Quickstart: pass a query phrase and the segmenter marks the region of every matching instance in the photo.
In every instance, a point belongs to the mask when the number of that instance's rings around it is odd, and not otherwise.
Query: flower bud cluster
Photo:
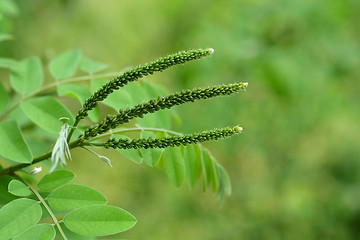
[[[160,72],[175,65],[182,64],[186,62],[210,55],[215,51],[211,48],[203,50],[194,50],[184,51],[161,58],[155,61],[145,65],[141,65],[133,69],[126,72],[112,80],[97,91],[89,98],[85,102],[82,108],[78,113],[76,117],[77,122],[87,116],[89,111],[97,106],[97,103],[107,98],[107,96],[119,88],[124,86],[130,82],[135,81],[145,76],[153,74],[155,72]]]
[[[133,149],[137,149],[142,148],[146,149],[151,148],[159,148],[176,147],[182,145],[194,144],[207,141],[220,139],[228,137],[232,135],[237,134],[242,132],[242,128],[237,126],[232,128],[224,128],[205,131],[198,133],[188,134],[181,136],[174,136],[158,138],[153,138],[127,139],[120,139],[118,140],[114,139],[110,139],[102,145],[106,148]]]
[[[105,118],[102,122],[95,125],[87,129],[84,134],[84,140],[106,132],[117,127],[118,125],[129,122],[131,119],[138,118],[142,118],[144,114],[153,113],[162,109],[168,109],[174,106],[186,103],[187,102],[193,102],[197,100],[206,99],[218,96],[230,95],[246,88],[248,83],[236,83],[234,84],[222,85],[218,86],[203,88],[196,88],[192,90],[187,90],[162,97],[155,98],[147,102],[142,103],[130,108],[124,110],[120,110],[118,115],[110,115]]]

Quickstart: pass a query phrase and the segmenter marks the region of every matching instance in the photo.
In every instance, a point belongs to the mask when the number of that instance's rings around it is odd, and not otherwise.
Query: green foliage
[[[20,129],[15,121],[8,122],[4,122],[0,123],[0,135],[2,140],[2,144],[0,144],[0,155],[6,158],[15,162],[24,163],[28,163],[32,162],[32,155],[28,146],[24,139]]]
[[[121,73],[97,74],[107,68],[107,64],[83,56],[82,50],[78,49],[61,52],[51,59],[44,57],[30,57],[19,61],[4,57],[0,57],[0,67],[9,70],[9,80],[0,83],[0,155],[6,167],[0,167],[0,208],[0,239],[83,239],[90,240],[97,236],[107,236],[128,230],[136,224],[136,218],[128,212],[118,207],[106,205],[108,200],[102,193],[88,186],[72,183],[76,175],[72,171],[61,169],[71,158],[70,150],[77,148],[91,152],[110,167],[113,165],[109,158],[94,151],[94,147],[115,148],[125,157],[138,164],[143,163],[150,167],[164,168],[172,184],[179,188],[186,179],[192,189],[202,174],[204,192],[212,183],[213,191],[222,199],[230,192],[231,186],[228,176],[223,168],[200,143],[224,138],[240,133],[243,129],[237,126],[186,134],[166,130],[175,122],[180,123],[179,118],[172,107],[186,103],[221,96],[230,95],[246,89],[248,83],[240,83],[200,88],[169,94],[161,87],[142,78],[181,64],[211,55],[215,50],[208,48],[203,49],[183,51],[160,58],[152,62],[125,70]],[[17,16],[17,6],[11,1],[0,1],[0,21],[4,20],[3,15]],[[4,30],[0,22],[0,42],[11,39],[11,35]],[[35,175],[43,170],[50,171],[39,180]],[[79,70],[86,72],[86,76],[75,76]],[[79,110],[74,102],[74,97],[81,105]],[[115,77],[111,80],[104,80],[109,76]],[[100,105],[106,105],[112,109],[107,109]],[[107,114],[114,111],[118,112],[113,115]]]
[[[3,100],[1,120],[6,120],[0,123],[0,137],[3,142],[0,146],[0,155],[9,161],[12,165],[5,169],[0,169],[0,175],[9,175],[17,179],[4,181],[10,194],[23,197],[33,193],[38,200],[27,199],[3,200],[8,204],[1,208],[0,215],[3,222],[0,222],[0,233],[4,233],[5,238],[24,239],[34,238],[54,239],[56,226],[56,235],[67,239],[66,233],[73,232],[68,236],[104,236],[128,230],[135,225],[136,219],[129,213],[121,208],[104,205],[108,202],[104,195],[91,187],[71,183],[76,175],[72,172],[67,170],[52,171],[58,167],[58,163],[66,164],[66,160],[71,158],[69,150],[79,147],[90,151],[112,168],[112,164],[108,158],[97,153],[88,147],[116,148],[125,156],[137,164],[144,163],[151,167],[164,168],[170,180],[176,187],[180,187],[186,178],[192,189],[202,173],[204,180],[204,192],[212,184],[214,192],[222,198],[229,193],[230,183],[224,170],[200,143],[225,138],[241,132],[242,128],[238,127],[209,130],[200,133],[180,134],[160,127],[170,127],[172,120],[178,119],[174,110],[162,111],[188,102],[236,93],[246,88],[248,83],[240,83],[188,90],[168,95],[165,90],[155,84],[145,81],[133,82],[144,76],[167,69],[172,66],[203,57],[211,54],[213,49],[183,51],[127,71],[110,81],[94,80],[93,74],[104,69],[106,65],[83,57],[80,50],[67,51],[50,60],[49,69],[56,82],[43,87],[43,69],[39,58],[34,57],[18,62],[0,58],[0,66],[11,69],[10,87],[21,96],[9,106],[10,97],[7,87],[0,85]],[[15,172],[37,163],[42,162],[50,157],[52,162],[50,171],[37,184],[41,193],[25,180],[26,178]],[[64,96],[76,99],[83,105],[76,118],[61,100]],[[40,134],[40,140],[54,144],[55,134],[60,133],[52,151],[44,152],[33,158],[34,153],[46,148],[38,147],[38,140],[33,140],[35,134]],[[100,114],[97,106],[100,102],[109,106],[118,111],[118,115],[108,115],[99,123]],[[55,225],[37,224],[43,214],[40,205],[47,211]],[[92,88],[101,88],[92,93],[86,85],[75,84],[79,79],[91,82]],[[71,78],[79,68],[91,75],[84,78]],[[136,127],[123,128],[119,126],[139,117]],[[39,97],[42,92],[55,87],[57,95],[48,94]],[[27,171],[31,175],[36,174],[43,169],[39,167]],[[90,121],[82,121],[87,115],[95,124],[91,126]],[[128,83],[127,88],[118,89]],[[57,213],[68,213],[63,217]],[[138,103],[149,98],[153,100]],[[140,137],[134,139],[134,134]],[[43,164],[44,169],[49,166]],[[27,142],[31,143],[30,149]]]

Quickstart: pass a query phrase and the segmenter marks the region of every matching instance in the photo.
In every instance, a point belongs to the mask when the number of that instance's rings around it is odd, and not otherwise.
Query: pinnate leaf
[[[49,96],[39,97],[32,98],[27,100],[21,104],[21,108],[28,117],[36,124],[42,128],[50,132],[57,133],[59,132],[62,125],[62,122],[58,120],[62,117],[66,117],[69,118],[69,124],[73,123],[74,119],[72,115],[68,109],[55,99]]]
[[[11,85],[15,91],[23,95],[27,95],[32,93],[36,91],[41,87],[44,77],[42,65],[41,60],[37,57],[30,57],[19,62],[16,66],[12,68],[10,80]]]
[[[6,122],[0,123],[0,137],[1,141],[0,148],[0,155],[10,160],[21,163],[30,163],[32,160],[32,155],[16,122],[12,121],[10,122]]]
[[[50,72],[55,79],[57,80],[67,78],[72,76],[75,74],[82,57],[81,50],[77,49],[73,50],[70,50],[62,53],[56,57],[52,60],[51,61],[49,66],[50,70]]]
[[[31,194],[31,192],[30,190],[25,184],[18,180],[13,180],[9,183],[8,187],[8,191],[12,194],[18,196],[26,196]]]
[[[13,240],[32,240],[36,239],[47,240],[52,240],[55,238],[56,232],[53,226],[49,224],[41,224],[31,227],[14,238]]]
[[[75,175],[74,173],[68,170],[57,170],[44,176],[39,182],[38,185],[39,189],[43,190],[44,191],[51,191],[70,182],[74,179]]]
[[[90,236],[104,236],[121,232],[125,231],[133,227],[136,223],[135,217],[128,212],[120,208],[113,206],[86,206],[72,211],[65,216],[63,220],[66,226],[69,230],[81,235]]]
[[[101,193],[94,189],[86,186],[74,184],[68,184],[70,185],[65,185],[53,191],[48,197],[48,201],[51,208],[55,210],[62,211],[69,210],[85,206],[92,205],[106,204],[107,200],[105,196]]]
[[[16,200],[12,201],[0,209],[0,233],[1,239],[9,239],[13,237],[34,225],[39,221],[42,215],[42,211],[40,206],[38,202],[34,200],[21,198]]]

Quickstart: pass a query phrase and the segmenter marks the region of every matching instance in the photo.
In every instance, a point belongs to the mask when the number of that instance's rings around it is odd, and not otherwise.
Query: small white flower
[[[63,165],[63,164],[66,165],[66,159],[71,159],[71,156],[69,148],[67,141],[68,132],[69,130],[69,125],[65,122],[67,122],[68,118],[60,118],[60,119],[63,123],[59,136],[52,151],[51,160],[53,164],[50,170],[50,172],[54,171],[57,166],[59,163]]]
[[[42,167],[35,167],[31,172],[30,170],[29,174],[34,175],[42,171]]]

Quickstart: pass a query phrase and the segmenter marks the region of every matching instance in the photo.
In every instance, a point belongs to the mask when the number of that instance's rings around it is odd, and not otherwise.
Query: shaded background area
[[[228,171],[233,183],[233,194],[222,206],[211,193],[202,193],[200,184],[191,192],[186,184],[178,190],[171,185],[164,171],[136,165],[112,151],[101,152],[111,158],[115,168],[109,169],[92,156],[77,149],[73,152],[74,159],[68,166],[77,173],[77,182],[89,185],[103,192],[109,198],[109,203],[124,208],[136,216],[139,222],[132,230],[118,236],[129,239],[202,239],[206,240],[229,239],[353,239],[360,238],[360,93],[360,24],[360,5],[357,0],[311,0],[277,1],[225,0],[221,1],[189,0],[123,1],[113,0],[51,1],[17,1],[21,13],[10,23],[0,26],[12,31],[16,39],[0,44],[1,56],[20,59],[33,55],[41,56],[45,64],[56,54],[68,49],[81,48],[86,56],[110,64],[110,71],[117,71],[129,66],[134,66],[179,50],[211,47],[216,50],[212,57],[182,66],[154,76],[149,79],[164,85],[172,91],[188,88],[244,81],[249,82],[248,91],[235,96],[189,104],[176,108],[184,123],[180,126],[174,126],[173,131],[190,132],[240,124],[244,129],[244,133],[231,139],[206,144]],[[1,77],[6,77],[3,71]]]

